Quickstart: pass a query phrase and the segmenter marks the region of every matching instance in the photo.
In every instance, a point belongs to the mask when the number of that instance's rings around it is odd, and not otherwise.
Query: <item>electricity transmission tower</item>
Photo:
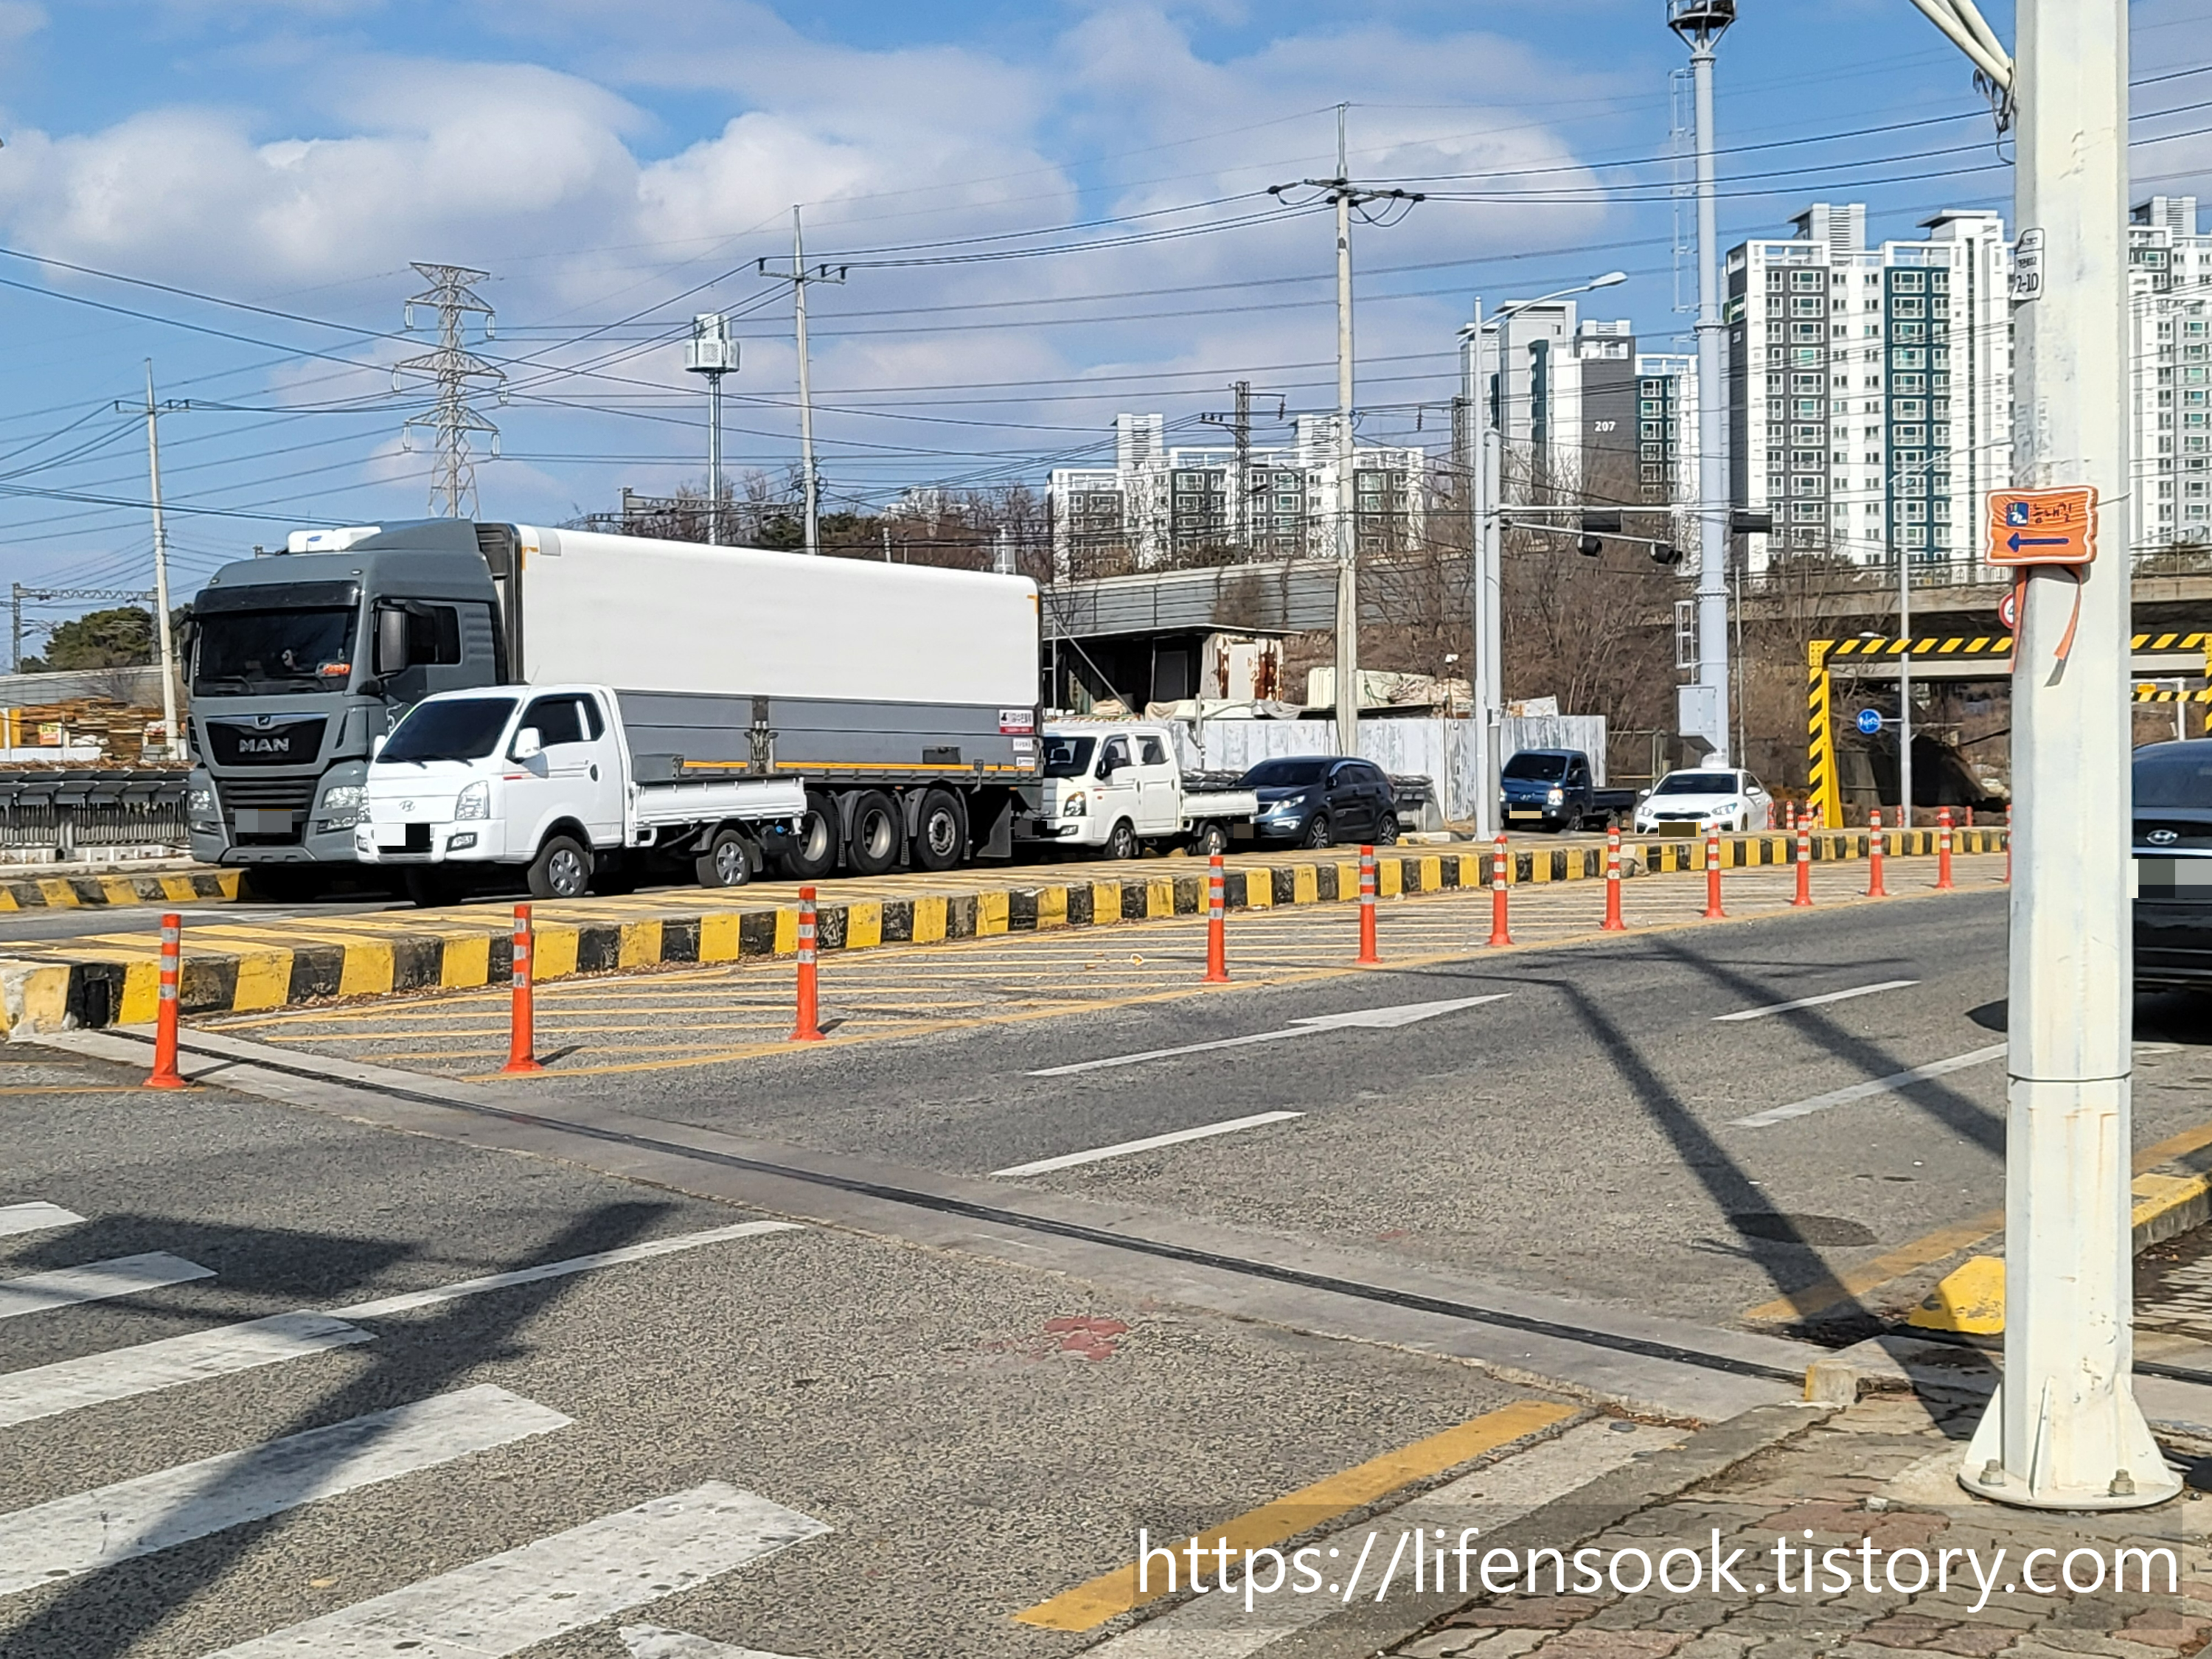
[[[474,293],[471,285],[486,278],[489,273],[453,265],[415,262],[413,267],[430,286],[405,303],[404,326],[412,330],[416,305],[433,307],[438,313],[439,342],[436,349],[400,362],[392,370],[395,391],[403,374],[428,377],[435,382],[436,402],[429,410],[409,416],[403,427],[403,444],[418,427],[431,432],[437,457],[428,499],[434,514],[458,519],[473,516],[477,503],[471,434],[487,434],[486,453],[498,454],[498,428],[470,403],[472,386],[493,386],[504,402],[506,377],[501,370],[468,350],[465,342],[465,318],[471,313],[483,317],[483,337],[491,337],[494,309]]]
[[[1204,413],[1198,418],[1205,423],[1228,427],[1235,442],[1234,498],[1231,504],[1229,530],[1234,545],[1249,558],[1251,550],[1250,525],[1251,382],[1241,380],[1231,384],[1235,402],[1233,414]]]

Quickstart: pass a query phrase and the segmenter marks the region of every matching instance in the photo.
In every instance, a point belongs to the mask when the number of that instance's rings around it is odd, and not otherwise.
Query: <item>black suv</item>
[[[1259,843],[1289,842],[1303,847],[1319,848],[1340,842],[1389,845],[1398,841],[1400,828],[1394,791],[1387,775],[1376,764],[1356,757],[1285,757],[1261,761],[1240,778],[1238,787],[1255,790],[1261,802],[1254,829]]]
[[[2133,760],[2133,848],[2137,881],[2134,913],[2134,956],[2136,982],[2145,987],[2191,987],[2212,990],[2212,738],[2152,744],[2135,750]]]

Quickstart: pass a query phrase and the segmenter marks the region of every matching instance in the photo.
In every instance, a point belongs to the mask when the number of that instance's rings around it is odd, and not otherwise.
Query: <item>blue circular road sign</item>
[[[1858,713],[1856,722],[1858,730],[1861,733],[1870,736],[1878,734],[1883,727],[1883,719],[1879,712],[1872,708],[1865,708]]]

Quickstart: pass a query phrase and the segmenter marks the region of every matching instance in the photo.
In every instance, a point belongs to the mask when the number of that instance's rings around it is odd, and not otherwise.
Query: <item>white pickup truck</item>
[[[602,685],[501,686],[438,694],[416,702],[388,738],[376,744],[353,837],[360,862],[403,870],[410,896],[421,904],[455,902],[501,866],[525,872],[530,893],[543,899],[626,890],[647,872],[689,874],[707,887],[740,885],[763,867],[764,831],[795,825],[806,809],[801,781],[725,778],[639,781],[615,694]]]
[[[1205,790],[1188,787],[1177,763],[1170,732],[1163,726],[1118,722],[1048,724],[1044,730],[1044,780],[1020,789],[1027,811],[1015,822],[1016,840],[1030,844],[1086,848],[1104,858],[1131,859],[1145,849],[1181,846],[1202,855],[1225,851],[1235,839],[1249,840],[1260,800],[1251,789]]]

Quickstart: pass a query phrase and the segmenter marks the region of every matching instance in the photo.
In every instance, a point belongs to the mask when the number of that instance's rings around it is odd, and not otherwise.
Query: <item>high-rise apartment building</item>
[[[1872,566],[1905,556],[1917,566],[1949,565],[1960,580],[1980,572],[1974,535],[1978,501],[2010,479],[2012,366],[2008,294],[2010,253],[1999,214],[1949,210],[1922,222],[1924,238],[1867,246],[1864,205],[1816,204],[1796,219],[1792,238],[1746,242],[1729,252],[1727,276],[1730,492],[1735,504],[1773,513],[1775,534],[1748,537],[1747,568],[1761,571],[1773,553],[1829,553]]]
[[[1698,362],[1693,354],[1640,354],[1636,357],[1635,466],[1638,501],[1649,505],[1694,503],[1700,498],[1697,438],[1698,414]]]
[[[1054,469],[1048,490],[1056,567],[1077,578],[1125,563],[1147,568],[1192,554],[1223,548],[1261,560],[1337,556],[1336,416],[1299,415],[1290,445],[1167,447],[1162,416],[1123,414],[1117,416],[1115,467]],[[1420,449],[1362,447],[1355,448],[1355,525],[1363,556],[1408,551],[1425,532],[1426,457]]]
[[[2130,549],[2139,559],[2177,553],[2200,553],[2212,543],[2212,236],[2199,233],[2197,198],[2152,197],[2132,210],[2130,239],[2132,453]]]

